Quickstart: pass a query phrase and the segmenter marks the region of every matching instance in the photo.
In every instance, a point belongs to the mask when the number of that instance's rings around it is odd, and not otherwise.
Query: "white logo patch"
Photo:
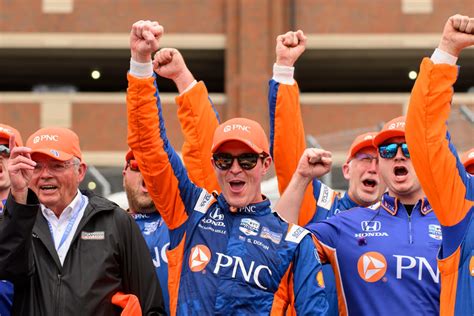
[[[309,231],[297,225],[292,225],[290,229],[285,238],[286,241],[294,242],[295,243],[299,243],[308,233],[309,235]]]
[[[330,188],[324,184],[321,184],[321,187],[319,197],[317,202],[317,206],[330,210],[332,206],[334,198],[335,192]]]
[[[194,210],[204,214],[207,210],[212,200],[212,194],[208,193],[206,190],[202,190],[198,200],[195,205]]]
[[[430,224],[428,227],[429,232],[429,236],[434,239],[437,240],[442,240],[442,233],[440,225]]]
[[[242,218],[241,221],[239,229],[241,232],[248,236],[257,236],[260,227],[260,223],[258,221],[248,218]]]
[[[104,231],[92,232],[88,232],[82,231],[81,234],[81,239],[86,240],[104,240],[105,238],[105,233]]]

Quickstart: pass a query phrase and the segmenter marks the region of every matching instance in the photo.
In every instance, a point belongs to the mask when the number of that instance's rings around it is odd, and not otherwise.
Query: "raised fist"
[[[319,178],[326,174],[331,170],[332,162],[332,156],[331,152],[322,149],[316,148],[308,148],[303,153],[298,164],[296,172],[301,176],[310,180],[315,178]]]
[[[163,48],[155,54],[153,62],[153,66],[154,70],[159,76],[173,80],[177,87],[179,92],[182,93],[194,80],[194,78],[189,70],[186,65],[184,60],[182,56],[178,50],[173,48]]]
[[[163,34],[164,30],[162,26],[156,21],[146,21],[140,20],[132,25],[132,28],[130,34],[130,44],[132,59],[138,62],[144,63],[151,61],[151,54],[159,49],[159,41]]]
[[[276,64],[283,66],[293,66],[296,61],[299,57],[304,51],[306,46],[306,37],[302,30],[295,31],[297,32],[290,31],[282,35],[279,35],[276,40]]]
[[[465,48],[474,45],[474,18],[457,14],[458,15],[451,16],[445,24],[442,37],[438,46],[438,48],[454,56],[458,57],[461,51]]]

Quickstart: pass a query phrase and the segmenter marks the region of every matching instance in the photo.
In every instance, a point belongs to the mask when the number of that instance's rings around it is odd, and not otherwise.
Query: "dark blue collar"
[[[401,209],[405,210],[404,206],[397,198],[390,196],[386,191],[382,197],[381,203],[381,207],[387,211],[390,214],[395,216],[400,208]],[[424,199],[419,200],[413,208],[413,212],[418,211],[423,215],[426,215],[432,211],[432,209],[426,197],[422,198]]]

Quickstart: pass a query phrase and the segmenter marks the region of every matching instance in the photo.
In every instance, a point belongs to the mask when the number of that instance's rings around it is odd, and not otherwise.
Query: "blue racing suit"
[[[440,294],[439,273],[436,262],[436,256],[442,238],[440,225],[426,198],[416,203],[410,216],[401,202],[385,193],[381,201],[368,208],[358,207],[339,213],[327,220],[310,224],[306,227],[315,234],[318,240],[318,249],[322,263],[331,263],[335,274],[338,291],[339,311],[341,315],[438,315]]]
[[[169,231],[162,217],[158,212],[144,214],[141,213],[131,214],[138,226],[144,238],[149,249],[159,282],[162,288],[162,292],[165,304],[166,313],[169,314],[169,309],[168,280],[168,262],[166,252],[169,247]]]
[[[297,313],[318,315],[327,313],[327,305],[320,263],[313,238],[306,229],[286,222],[273,212],[267,199],[259,203],[251,204],[233,211],[222,195],[212,194],[192,183],[180,159],[167,139],[161,109],[154,78],[139,79],[128,74],[127,107],[129,127],[128,144],[133,151],[150,194],[170,230],[169,271],[170,309],[172,315],[252,314],[256,315],[283,314],[291,304]]]

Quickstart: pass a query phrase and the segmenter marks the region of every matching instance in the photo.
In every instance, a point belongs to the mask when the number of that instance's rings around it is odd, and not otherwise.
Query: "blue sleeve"
[[[322,266],[313,240],[311,236],[307,235],[300,244],[295,255],[294,266],[294,290],[295,308],[298,315],[326,315],[328,310],[328,304],[324,287],[324,282],[322,272]]]

